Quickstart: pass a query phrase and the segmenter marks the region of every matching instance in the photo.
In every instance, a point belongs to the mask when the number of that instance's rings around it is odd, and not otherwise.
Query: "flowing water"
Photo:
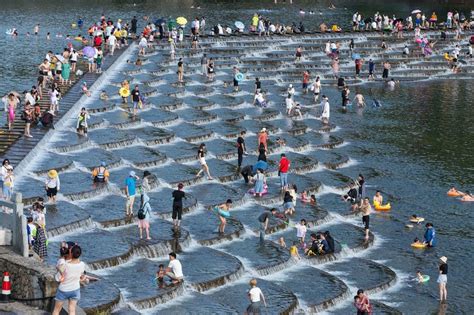
[[[88,140],[78,138],[73,131],[75,121],[57,132],[44,151],[21,177],[16,186],[29,199],[43,194],[42,181],[48,168],[60,169],[62,189],[58,206],[48,206],[47,223],[50,239],[49,262],[54,265],[59,241],[66,239],[81,243],[88,270],[103,279],[84,288],[80,305],[86,309],[115,307],[117,313],[181,314],[186,313],[241,313],[245,310],[247,281],[255,276],[269,301],[268,314],[293,311],[344,314],[353,312],[352,297],[358,288],[365,288],[374,300],[377,313],[430,314],[439,310],[436,279],[438,257],[448,256],[450,267],[448,313],[465,313],[474,308],[470,285],[474,279],[469,271],[473,238],[472,205],[445,196],[451,185],[472,190],[474,181],[473,105],[472,64],[466,65],[462,80],[448,79],[440,57],[433,57],[426,61],[410,60],[395,62],[392,74],[402,82],[392,91],[383,84],[352,80],[351,92],[359,91],[366,97],[368,106],[362,109],[350,107],[347,112],[339,111],[340,91],[334,87],[328,60],[320,50],[328,35],[312,35],[304,37],[263,39],[254,37],[205,39],[201,43],[216,60],[216,81],[209,83],[199,74],[201,53],[178,48],[178,55],[186,56],[186,87],[175,87],[175,62],[170,62],[167,45],[156,45],[156,53],[148,55],[142,68],[124,62],[109,69],[109,78],[100,88],[113,97],[107,102],[98,100],[98,91],[83,105],[91,109],[106,108],[106,112],[94,113]],[[146,1],[133,4],[116,0],[93,13],[85,7],[87,0],[59,7],[50,4],[33,8],[23,3],[7,3],[5,9],[10,13],[0,26],[13,25],[15,15],[32,25],[21,24],[25,32],[54,11],[56,19],[44,23],[53,32],[67,33],[64,27],[80,15],[93,19],[102,11],[125,19],[152,11],[155,16],[207,14],[209,25],[218,19],[248,19],[256,9],[276,19],[299,20],[297,6],[319,9],[309,2],[275,7],[269,3],[201,2],[201,11],[190,9],[193,2],[165,2],[159,7]],[[318,206],[299,203],[290,225],[303,217],[311,222],[310,232],[330,230],[338,244],[334,255],[294,261],[277,242],[282,236],[289,246],[296,240],[295,230],[275,220],[269,225],[272,232],[264,243],[259,243],[257,217],[262,211],[281,204],[275,167],[282,151],[293,161],[290,182],[317,195]],[[269,194],[259,199],[246,194],[248,188],[235,173],[236,158],[235,137],[242,130],[247,130],[247,144],[252,151],[256,133],[263,126],[270,131]],[[139,240],[136,224],[124,217],[125,198],[119,192],[127,175],[132,169],[141,175],[145,169],[156,175],[159,180],[150,195],[154,215],[151,225],[151,242]],[[310,71],[323,77],[323,93],[329,97],[332,108],[330,128],[323,127],[318,117],[320,108],[314,105],[310,97],[297,92],[296,99],[304,105],[304,120],[289,119],[284,113],[283,96],[288,83],[300,84],[302,67],[320,67]],[[372,214],[371,229],[374,234],[368,242],[364,242],[360,219],[348,215],[347,206],[339,198],[360,172],[366,176],[369,197],[379,189],[392,204],[392,212]],[[2,49],[23,51],[7,61],[22,67],[1,66],[14,79],[2,82],[2,89],[25,88],[24,81],[35,76],[31,66],[51,47],[58,47],[64,39],[54,38],[49,42],[32,37],[27,46],[23,36],[16,39],[0,37]],[[140,85],[150,104],[134,121],[116,96],[117,83],[126,77]],[[159,264],[167,262],[166,252],[176,250],[183,266],[186,281],[183,286],[161,286],[153,278]],[[439,247],[427,250],[413,250],[410,246],[412,239],[423,234],[423,227],[404,228],[409,216],[414,213],[424,217],[437,228]],[[179,182],[184,182],[188,193],[182,231],[178,236],[170,230],[171,190]],[[231,197],[235,205],[224,236],[216,234],[218,219],[208,208]],[[315,25],[328,15],[339,23],[350,18],[353,9],[347,3],[335,4],[340,8],[334,11],[324,10],[326,4],[320,4],[324,16],[304,17],[306,23]],[[209,153],[207,158],[214,181],[194,177],[199,167],[194,157],[197,145],[206,142]],[[107,187],[93,186],[87,172],[103,160],[110,166],[111,181]],[[263,110],[252,106],[253,79],[261,77],[271,107]],[[377,35],[357,36],[358,50],[370,52],[374,59],[381,61]],[[222,83],[231,80],[231,68],[238,62],[248,78],[241,85],[243,92],[234,93]],[[423,286],[410,281],[418,268],[433,279]],[[301,64],[293,64],[293,53],[300,43],[305,44],[305,58]],[[353,67],[343,50],[341,73],[352,77]],[[404,14],[413,8],[402,4],[394,8],[377,3],[387,11]],[[136,58],[136,46],[125,52],[132,61]],[[440,51],[452,49],[453,42],[439,44]],[[255,163],[257,156],[252,152],[243,165]],[[281,147],[275,143],[277,136],[286,139],[286,146]],[[374,99],[381,100],[382,107],[371,107]],[[368,1],[361,4],[361,10],[368,10]],[[347,41],[351,35],[342,35],[339,40]],[[233,8],[220,14],[230,3]],[[389,58],[397,59],[395,51]]]

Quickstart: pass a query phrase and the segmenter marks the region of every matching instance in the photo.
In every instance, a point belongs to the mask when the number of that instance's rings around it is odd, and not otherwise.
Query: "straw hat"
[[[440,259],[442,262],[446,264],[447,262],[447,257],[446,256],[442,256]]]
[[[48,172],[48,176],[51,178],[55,178],[59,175],[58,174],[56,170],[51,170]]]

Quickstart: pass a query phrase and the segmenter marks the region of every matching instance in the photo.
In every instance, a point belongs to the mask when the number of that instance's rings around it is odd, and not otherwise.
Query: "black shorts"
[[[307,89],[308,87],[308,83],[303,83],[302,85],[303,89]]]
[[[49,197],[53,197],[57,195],[57,187],[53,187],[55,188],[47,188],[47,196]]]
[[[369,229],[370,217],[369,215],[364,215],[366,216],[362,216],[362,221],[364,225],[364,227],[367,231]]]
[[[70,63],[75,63],[73,64],[77,63],[77,61],[71,60]]]
[[[237,87],[239,86],[239,82],[235,79],[233,80],[233,84],[236,88]]]
[[[63,72],[60,70],[56,70],[56,74],[59,75]]]
[[[177,218],[179,220],[181,220],[182,216],[182,212],[183,210],[182,205],[174,204],[173,203],[173,207],[172,218],[173,220]]]

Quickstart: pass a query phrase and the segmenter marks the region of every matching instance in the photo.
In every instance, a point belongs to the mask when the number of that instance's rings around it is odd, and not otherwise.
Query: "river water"
[[[187,191],[201,203],[185,220],[184,228],[191,234],[191,244],[184,234],[179,241],[185,249],[181,256],[190,282],[196,286],[216,278],[220,273],[236,275],[225,288],[214,288],[204,294],[200,290],[186,289],[183,299],[170,302],[148,312],[179,313],[192,311],[186,305],[198,305],[201,312],[241,312],[245,301],[243,280],[251,276],[262,277],[262,289],[281,302],[272,304],[271,313],[283,310],[293,291],[298,296],[300,309],[308,311],[320,299],[334,297],[347,286],[351,295],[357,287],[374,286],[391,277],[381,266],[386,266],[397,274],[398,280],[391,289],[377,293],[372,297],[407,314],[430,314],[438,311],[436,275],[438,258],[444,255],[450,260],[448,313],[469,313],[474,307],[470,286],[474,278],[470,272],[473,238],[473,205],[446,197],[446,192],[452,184],[463,190],[474,190],[474,105],[472,80],[453,79],[403,82],[391,92],[381,83],[350,87],[365,95],[370,106],[372,98],[381,100],[382,108],[349,109],[347,113],[339,112],[340,92],[331,86],[324,89],[331,101],[332,109],[331,121],[338,127],[330,134],[344,141],[343,145],[330,150],[304,150],[301,154],[293,151],[291,158],[305,165],[302,155],[323,162],[347,158],[351,161],[336,171],[325,169],[311,170],[292,179],[303,187],[311,187],[321,182],[319,205],[334,217],[322,229],[326,228],[350,247],[356,247],[360,238],[359,221],[338,216],[345,214],[346,207],[337,197],[344,178],[355,178],[359,172],[367,176],[370,196],[376,189],[383,191],[392,203],[394,209],[387,214],[375,214],[371,220],[376,240],[373,249],[342,255],[342,261],[311,267],[303,264],[274,271],[266,265],[284,261],[288,255],[270,243],[260,248],[251,232],[255,207],[264,207],[249,202],[237,208],[235,216],[244,226],[239,240],[212,243],[209,231],[217,222],[201,208],[222,201],[231,195],[238,199],[244,189],[239,181],[219,185],[215,183],[194,185]],[[20,33],[31,32],[35,23],[41,23],[41,35],[14,39],[0,35],[0,49],[5,60],[0,66],[3,74],[0,91],[26,89],[35,76],[34,66],[50,48],[58,52],[65,39],[55,37],[57,33],[75,35],[78,31],[66,27],[80,15],[91,22],[103,12],[114,18],[130,19],[133,15],[179,16],[207,15],[209,26],[216,21],[248,20],[255,11],[284,22],[303,20],[308,27],[329,20],[343,25],[355,10],[370,14],[377,10],[404,16],[414,8],[403,0],[391,5],[377,1],[362,1],[353,9],[352,1],[334,2],[339,9],[326,10],[327,3],[297,2],[293,5],[251,2],[227,2],[200,1],[201,10],[191,9],[194,1],[169,2],[136,1],[136,5],[127,1],[114,1],[90,11],[91,1],[57,2],[37,1],[34,6],[28,2],[8,1],[4,4],[5,19],[0,20],[0,29],[18,28]],[[241,101],[251,102],[251,95],[230,96],[228,103],[219,94],[231,94],[219,85],[204,86],[195,73],[192,83],[178,99],[186,103],[187,109],[168,112],[162,111],[158,106],[176,100],[173,86],[158,84],[159,94],[149,97],[155,108],[140,115],[146,124],[131,125],[126,114],[119,110],[94,115],[99,125],[89,137],[102,148],[85,146],[87,151],[73,150],[60,154],[53,148],[78,143],[77,137],[68,130],[63,130],[49,149],[51,156],[40,158],[40,165],[51,167],[72,160],[77,168],[67,171],[62,179],[64,193],[79,194],[88,180],[84,171],[102,159],[118,167],[112,170],[113,187],[121,187],[127,172],[141,162],[122,145],[113,144],[137,136],[141,142],[135,148],[143,158],[158,161],[156,154],[145,153],[144,142],[174,134],[180,137],[205,135],[208,129],[222,135],[231,134],[234,127],[256,131],[260,125],[258,116],[263,113],[249,106],[231,106]],[[97,273],[121,289],[126,301],[136,305],[157,289],[148,281],[156,265],[165,259],[162,253],[151,259],[131,260],[109,269],[99,264]],[[169,194],[169,184],[192,177],[197,164],[178,160],[194,154],[196,140],[149,145],[172,160],[152,168],[166,187],[153,193],[152,200],[168,209],[170,204],[162,194]],[[97,261],[128,250],[134,239],[122,238],[119,234],[135,233],[137,229],[107,230],[89,227],[85,233],[75,231],[71,236],[86,247],[84,258]],[[120,219],[123,200],[113,189],[104,195],[87,198],[64,198],[64,202],[80,217],[83,213],[91,215],[94,221],[104,224],[108,219]],[[414,213],[424,216],[436,226],[439,245],[433,250],[415,251],[410,248],[412,238],[422,236],[423,228],[406,229],[407,217]],[[174,82],[173,66],[159,56],[149,56],[152,63],[144,66],[148,73],[129,75],[140,83],[159,78],[166,83]],[[281,129],[291,148],[299,148],[300,139],[287,133],[296,123],[280,115],[265,124]],[[227,139],[208,140],[209,151],[214,155],[233,150]],[[221,178],[232,175],[229,164],[236,163],[213,158],[209,163]],[[283,75],[278,86],[266,80],[273,103],[281,102],[281,94],[286,82]],[[433,279],[426,285],[420,287],[409,280],[419,268]],[[160,219],[154,223],[158,239],[168,241],[168,222]],[[329,141],[328,135],[312,133],[301,137],[314,146]],[[327,312],[346,315],[351,308],[347,298]],[[125,75],[120,70],[135,70],[126,64],[114,74],[112,81],[119,82]],[[222,120],[245,114],[247,119],[231,126]],[[298,15],[299,7],[323,12],[310,17]],[[301,214],[323,218],[324,213],[302,207]],[[137,286],[126,284],[135,273],[146,279]],[[303,123],[316,131],[321,125],[310,116]],[[281,236],[291,240],[295,233],[282,231],[269,238],[274,241]],[[115,246],[93,249],[96,239]],[[200,95],[221,106],[206,108]],[[40,178],[31,173],[21,190]],[[167,72],[151,76],[162,61]],[[217,75],[217,80],[226,80],[229,72],[228,68]],[[237,271],[241,262],[246,271],[240,281]],[[111,83],[103,86],[112,95],[117,88]],[[219,268],[213,271],[205,257],[210,257]],[[229,234],[243,228],[237,224],[229,226]],[[54,242],[64,237],[52,241],[51,264],[55,261]],[[427,10],[438,9],[427,2],[420,7]],[[50,42],[45,40],[46,29],[52,33]],[[173,121],[173,114],[180,118],[168,126],[163,121]],[[205,121],[208,114],[217,115],[217,119]],[[408,75],[417,75],[415,69],[404,71]],[[147,122],[160,127],[160,135]],[[248,81],[244,86],[249,92],[253,85]],[[190,122],[203,118],[197,127]],[[309,99],[299,95],[304,105]],[[283,111],[276,104],[271,110]],[[96,94],[89,106],[98,101]],[[439,8],[439,17],[447,8]],[[33,187],[29,196],[37,195]],[[210,249],[203,246],[207,242],[212,245]],[[226,53],[215,53],[222,58]]]

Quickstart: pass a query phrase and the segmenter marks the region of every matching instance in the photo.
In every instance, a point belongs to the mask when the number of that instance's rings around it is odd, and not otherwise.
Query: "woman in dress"
[[[205,159],[206,151],[206,147],[204,143],[202,143],[199,147],[198,151],[197,158],[201,166],[201,171],[200,169],[196,176],[198,177],[201,176],[201,173],[206,172],[208,179],[211,180],[213,179],[210,174],[209,168],[207,164]]]
[[[36,229],[36,234],[34,238],[34,243],[33,250],[39,257],[41,262],[42,261],[43,261],[46,256],[47,258],[47,248],[45,231],[42,225],[35,223]]]
[[[254,177],[255,182],[254,191],[254,196],[262,196],[264,191],[264,187],[266,183],[266,179],[262,169],[258,168],[257,171],[256,175]]]
[[[13,123],[15,119],[15,111],[19,101],[17,97],[12,93],[11,92],[8,96],[7,100],[8,112],[8,130],[12,130],[13,126]]]
[[[63,65],[61,74],[62,82],[62,83],[67,85],[72,83],[71,82],[70,77],[71,67],[69,63],[65,62]]]

